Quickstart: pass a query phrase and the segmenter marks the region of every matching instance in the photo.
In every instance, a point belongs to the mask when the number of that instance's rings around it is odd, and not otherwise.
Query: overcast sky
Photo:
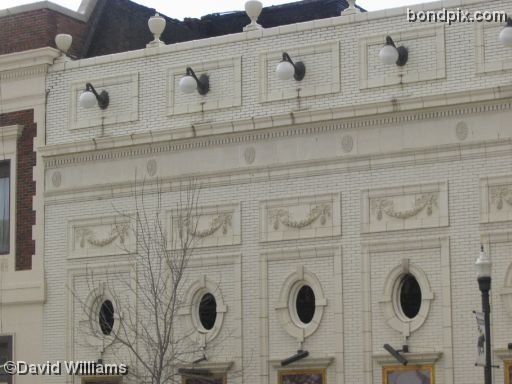
[[[135,2],[157,10],[167,16],[178,19],[182,19],[185,17],[199,17],[210,13],[231,11],[236,10],[243,10],[245,1],[243,0],[179,0],[175,1],[163,0],[135,0]],[[427,2],[423,0],[358,0],[357,4],[369,11]],[[0,9],[7,8],[29,3],[36,2],[33,0],[0,0]],[[73,10],[77,10],[82,0],[50,0],[53,2]],[[262,0],[264,6],[267,6],[293,2],[293,0]]]

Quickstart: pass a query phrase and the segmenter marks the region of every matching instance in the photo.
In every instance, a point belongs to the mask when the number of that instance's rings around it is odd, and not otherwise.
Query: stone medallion
[[[62,179],[61,173],[59,171],[55,171],[52,176],[52,185],[56,188],[60,187]]]
[[[353,139],[351,135],[344,135],[341,140],[341,142],[342,150],[346,153],[348,153],[352,151],[353,147]]]
[[[157,170],[157,164],[156,160],[152,159],[147,162],[146,170],[147,169],[148,176],[153,176],[156,174]]]
[[[460,141],[464,141],[467,138],[468,134],[468,127],[466,123],[462,121],[458,123],[457,123],[455,131],[456,135],[456,136]]]
[[[246,163],[248,164],[252,164],[255,160],[256,152],[254,147],[249,147],[245,149],[244,154],[244,158]]]

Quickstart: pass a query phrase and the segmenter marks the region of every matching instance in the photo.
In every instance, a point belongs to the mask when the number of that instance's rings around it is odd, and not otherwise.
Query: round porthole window
[[[399,313],[403,315],[407,319],[414,319],[418,314],[420,310],[422,301],[422,294],[420,286],[414,275],[407,273],[400,278],[397,291],[397,302],[399,309]]]
[[[210,293],[205,293],[201,298],[198,309],[198,315],[201,325],[205,330],[209,331],[214,327],[217,316],[217,303],[215,297]]]
[[[98,318],[100,328],[102,333],[107,336],[111,334],[114,324],[114,308],[112,302],[109,300],[104,300],[100,307],[99,314],[99,320]]]
[[[315,295],[313,289],[308,285],[302,285],[298,291],[296,296],[295,303],[295,307],[297,316],[301,323],[305,325],[309,324],[312,320],[314,316],[316,307],[315,304]]]

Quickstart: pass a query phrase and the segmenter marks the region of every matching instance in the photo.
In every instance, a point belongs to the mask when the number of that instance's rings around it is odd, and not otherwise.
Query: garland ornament
[[[492,191],[492,202],[496,204],[496,208],[499,210],[502,210],[505,202],[509,205],[512,206],[512,189],[508,187],[498,187]]]
[[[328,217],[331,217],[331,206],[328,204],[320,204],[322,205],[317,205],[312,208],[306,218],[302,220],[293,220],[291,213],[285,209],[277,209],[270,212],[269,217],[270,220],[273,225],[274,230],[278,230],[281,224],[287,227],[297,229],[301,229],[309,226],[319,219],[322,226],[326,224]]]
[[[186,228],[187,232],[190,236],[200,238],[204,238],[208,237],[212,235],[222,228],[222,234],[226,236],[229,227],[232,225],[232,213],[223,213],[215,217],[209,224],[207,228],[203,230],[198,230],[197,225],[193,225],[191,222],[187,221],[184,225]]]
[[[385,198],[380,198],[372,200],[372,209],[377,212],[377,220],[382,220],[384,214],[390,217],[404,220],[415,216],[426,208],[428,216],[431,216],[433,212],[433,206],[437,206],[437,196],[433,193],[428,194],[424,194],[416,198],[414,202],[414,206],[410,209],[402,211],[396,211],[394,208],[394,204],[393,200]]]
[[[107,237],[100,239],[96,238],[93,230],[89,228],[79,228],[76,232],[79,238],[81,248],[85,248],[86,243],[96,247],[103,247],[107,246],[111,244],[117,239],[119,239],[120,243],[124,244],[127,237],[130,228],[128,222],[123,224],[113,224],[110,233]]]

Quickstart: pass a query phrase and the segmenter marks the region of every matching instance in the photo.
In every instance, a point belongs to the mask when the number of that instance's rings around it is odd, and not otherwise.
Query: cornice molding
[[[185,151],[212,146],[245,143],[289,137],[311,135],[369,127],[397,125],[412,122],[454,117],[482,113],[493,113],[512,109],[512,87],[493,88],[478,92],[482,99],[477,103],[472,99],[479,98],[469,92],[433,97],[429,110],[417,111],[427,102],[425,98],[417,98],[406,100],[393,106],[393,110],[389,110],[387,102],[365,105],[358,108],[341,108],[317,111],[299,111],[288,114],[270,116],[263,118],[189,127],[179,129],[152,131],[147,133],[101,138],[78,142],[53,145],[37,148],[45,159],[45,168],[51,168],[91,161],[143,156],[150,154]],[[466,105],[449,106],[447,105],[470,101],[474,102]],[[492,100],[506,97],[506,100]],[[437,99],[438,105],[434,104]]]
[[[60,52],[54,48],[48,47],[13,53],[0,56],[0,73],[1,79],[11,79],[21,77],[31,76],[47,72],[48,66],[52,65],[55,59],[60,56]]]

